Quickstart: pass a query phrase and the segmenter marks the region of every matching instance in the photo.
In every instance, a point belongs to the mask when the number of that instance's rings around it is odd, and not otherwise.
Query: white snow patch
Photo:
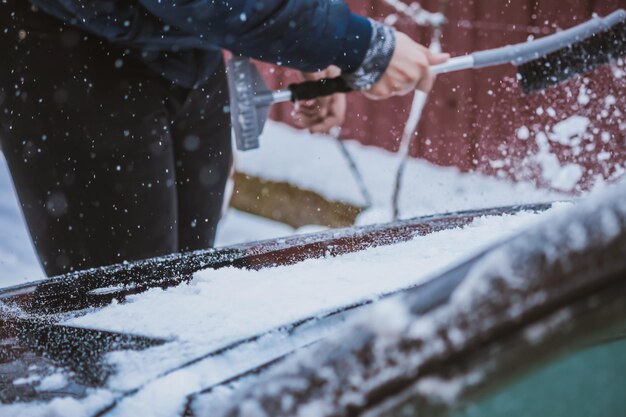
[[[564,323],[566,323],[571,320],[572,314],[568,309],[563,309],[556,313],[546,320],[527,327],[524,331],[524,338],[532,344],[538,344],[543,340],[545,336]]]
[[[463,229],[448,230],[417,238],[409,242],[364,251],[339,257],[305,261],[300,264],[257,271],[226,269],[210,270],[197,274],[191,283],[166,290],[156,289],[131,297],[126,304],[113,304],[100,310],[69,320],[67,324],[172,338],[177,342],[138,353],[130,351],[120,352],[110,355],[109,360],[120,368],[110,383],[118,389],[130,389],[148,382],[158,374],[190,359],[248,337],[312,315],[317,316],[341,306],[377,297],[381,294],[417,284],[447,267],[451,263],[460,261],[494,242],[526,228],[540,219],[545,214],[521,213],[514,215],[480,218]],[[252,345],[230,355],[224,355],[199,364],[194,368],[193,375],[201,376],[201,384],[194,380],[186,389],[193,390],[196,383],[202,386],[220,381],[225,377],[282,354],[295,343],[294,338],[277,334],[259,347]],[[142,410],[142,415],[160,415],[147,409],[151,396],[164,396],[164,409],[172,410],[180,406],[180,393],[173,395],[169,386],[180,377],[175,373],[148,385],[140,394],[129,400],[124,409]],[[397,322],[393,327],[381,321],[378,327],[384,334],[397,334],[405,324]],[[293,348],[312,342],[320,335],[313,334],[302,339]],[[392,308],[381,306],[390,315],[397,317],[399,313]]]
[[[605,106],[607,108],[616,104],[617,102],[617,100],[615,96],[613,95],[609,95],[604,98]]]
[[[0,416],[7,416],[32,417],[88,417],[94,415],[96,411],[112,399],[112,393],[105,390],[98,390],[92,392],[88,397],[81,399],[77,399],[69,397],[56,398],[46,403],[40,402],[12,404],[0,405]]]
[[[516,133],[517,138],[521,140],[528,140],[530,137],[530,131],[528,127],[527,126],[523,126],[519,128]]]
[[[511,235],[536,221],[541,215],[530,213],[522,213],[514,215],[480,218],[465,228],[442,231],[391,246],[374,248],[334,258],[308,260],[296,265],[264,269],[259,271],[230,268],[200,272],[189,285],[183,285],[167,290],[153,289],[139,295],[131,296],[125,304],[114,304],[94,312],[69,320],[67,324],[171,338],[218,347],[254,332],[267,329],[341,306],[419,283],[426,277],[498,240]]]
[[[367,320],[367,324],[378,334],[379,334],[385,339],[395,338],[400,334],[405,331],[410,324],[408,311],[406,306],[401,303],[395,302],[385,302],[374,306],[371,310],[371,314],[363,315]]]
[[[64,387],[68,384],[67,376],[62,372],[57,372],[42,379],[40,383],[37,387],[37,391],[52,391],[60,389]]]
[[[421,378],[417,385],[417,392],[431,399],[437,399],[446,404],[454,404],[455,401],[465,388],[469,385],[474,385],[482,380],[483,376],[480,372],[474,372],[474,373],[453,379],[444,379],[437,377],[429,377]]]
[[[474,300],[486,297],[493,291],[493,279],[503,280],[508,289],[525,288],[532,276],[518,274],[520,254],[526,252],[535,255],[539,250],[549,263],[581,251],[590,245],[599,245],[611,241],[621,232],[621,220],[626,212],[626,206],[620,197],[626,189],[626,180],[617,185],[598,190],[577,207],[571,208],[556,208],[544,218],[543,228],[518,236],[512,244],[497,248],[489,253],[475,265],[471,269],[466,278],[454,292],[451,299],[453,305],[460,306],[471,305]],[[545,295],[539,294],[531,301],[538,304],[544,301]],[[572,221],[568,215],[570,210],[577,213],[576,221]],[[515,318],[516,309],[512,307],[508,312]],[[563,233],[567,234],[567,239],[563,239]],[[567,259],[562,261],[566,264]]]
[[[280,182],[286,182],[317,193],[332,201],[342,201],[357,205],[364,205],[363,198],[334,138],[322,135],[311,135],[302,130],[294,129],[281,123],[269,122],[265,129],[259,149],[238,154],[236,160],[238,170],[246,174]],[[559,199],[557,194],[537,189],[529,183],[513,183],[474,173],[462,173],[456,168],[440,167],[418,159],[409,159],[405,170],[400,199],[400,210],[403,218],[443,212]],[[345,142],[353,156],[373,199],[373,207],[360,215],[358,225],[391,220],[391,204],[396,172],[399,161],[399,155],[379,148],[366,146],[350,140]]]
[[[574,146],[578,144],[576,139],[580,139],[587,130],[591,122],[587,117],[575,115],[561,121],[554,125],[550,139],[566,146]]]
[[[2,230],[2,239],[0,239],[0,267],[2,274],[0,281],[0,287],[19,284],[32,280],[45,278],[43,272],[35,255],[11,181],[5,159],[0,151],[0,230]]]
[[[187,371],[183,370],[165,378],[158,379],[147,386],[137,397],[130,400],[122,401],[110,415],[121,416],[165,417],[180,415],[182,413],[187,394],[195,391],[200,388],[200,375]]]
[[[547,137],[543,132],[536,133],[536,142],[539,148],[539,152],[530,159],[540,166],[543,179],[547,182],[554,188],[563,191],[572,191],[581,179],[584,172],[583,168],[577,164],[567,163],[562,165],[556,154],[552,153]]]
[[[603,161],[608,161],[611,157],[611,153],[607,151],[603,151],[599,153],[598,153],[597,157],[598,161],[605,162]]]
[[[235,210],[229,210],[219,224],[216,239],[216,246],[220,247],[232,245],[243,242],[247,242],[289,236],[295,233],[294,229],[287,225],[247,213]]]
[[[27,377],[18,378],[14,380],[13,381],[13,385],[19,386],[20,385],[32,384],[39,381],[41,378],[41,376],[36,374],[32,374],[34,375],[30,375]]]
[[[578,104],[585,106],[586,105],[590,103],[591,99],[589,90],[583,85],[582,85],[579,90],[579,96],[578,94],[577,100]]]
[[[544,171],[544,177],[550,178],[552,186],[557,189],[565,191],[570,191],[574,189],[584,174],[584,168],[577,164],[569,163],[557,168],[554,164],[555,170],[548,170]]]

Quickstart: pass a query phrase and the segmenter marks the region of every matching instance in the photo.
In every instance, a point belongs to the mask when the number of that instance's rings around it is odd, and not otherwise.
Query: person
[[[132,1],[98,0],[7,0],[0,3],[3,59],[0,65],[0,141],[33,242],[46,274],[50,275],[213,246],[231,163],[231,125],[225,109],[229,103],[222,50],[302,70],[308,79],[338,75],[371,99],[381,99],[431,87],[433,79],[428,66],[446,61],[447,54],[433,54],[402,33],[351,12],[342,0],[142,0]],[[345,112],[345,96],[337,95],[298,104],[297,114],[307,128],[320,133],[342,123]]]

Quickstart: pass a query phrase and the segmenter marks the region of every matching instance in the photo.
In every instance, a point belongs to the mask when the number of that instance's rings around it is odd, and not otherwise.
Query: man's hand
[[[362,92],[366,97],[376,100],[385,99],[397,95],[404,95],[416,89],[427,92],[432,88],[435,77],[430,71],[430,66],[446,62],[450,58],[449,54],[434,54],[425,47],[415,42],[403,33],[396,31],[396,46],[389,65],[382,77],[371,89]]]
[[[294,111],[294,116],[302,126],[308,128],[311,133],[327,133],[334,127],[340,126],[345,122],[346,104],[346,99],[345,94],[333,94],[335,95],[305,101],[297,102]],[[323,71],[312,73],[303,73],[305,80],[316,80],[324,78],[333,78],[338,76],[342,73],[339,68],[332,66]]]

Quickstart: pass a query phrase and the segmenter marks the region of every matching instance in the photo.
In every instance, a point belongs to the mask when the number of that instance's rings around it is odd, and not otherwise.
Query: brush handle
[[[335,78],[325,79],[314,81],[308,81],[296,84],[289,85],[288,88],[291,92],[291,101],[297,101],[308,100],[331,95],[338,93],[347,93],[354,90],[347,84],[344,79],[340,77]]]
[[[586,22],[563,31],[536,40],[489,50],[477,52],[471,54],[474,60],[474,68],[479,68],[498,65],[508,63],[518,66],[558,51],[606,30],[616,23],[626,19],[626,12],[623,10],[618,10],[603,18],[597,16]]]
[[[323,79],[315,81],[309,81],[288,85],[288,91],[292,94],[284,94],[283,90],[280,90],[280,94],[275,93],[272,102],[276,103],[290,100],[294,102],[297,101],[308,100],[331,95],[338,93],[348,93],[354,90],[340,77],[329,79]],[[443,64],[432,66],[431,71],[436,74],[441,74],[470,68],[474,67],[474,60],[472,55],[468,55],[450,59],[450,60]],[[269,99],[262,99],[266,101]]]
[[[309,81],[288,85],[288,91],[292,94],[287,94],[282,90],[273,93],[273,98],[265,98],[259,99],[265,102],[270,100],[274,103],[292,100],[293,102],[297,101],[308,100],[331,95],[338,93],[348,93],[354,90],[340,77],[328,79],[323,79],[315,81]],[[432,66],[431,71],[436,74],[440,74],[474,67],[473,57],[468,55],[450,59],[449,61],[443,64]]]

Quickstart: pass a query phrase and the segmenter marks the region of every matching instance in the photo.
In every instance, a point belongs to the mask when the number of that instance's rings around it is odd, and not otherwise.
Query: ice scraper
[[[463,70],[495,66],[510,63],[517,67],[522,91],[526,94],[542,90],[568,79],[591,71],[621,57],[626,54],[626,11],[620,9],[603,18],[597,16],[586,22],[566,30],[529,42],[476,52],[467,55],[451,58],[448,62],[431,67],[433,73],[440,74]],[[270,106],[276,103],[312,99],[333,94],[350,92],[351,88],[340,77],[289,85],[288,89],[272,91],[266,85],[255,67],[248,58],[236,57],[229,61],[227,68],[229,84],[231,118],[238,149],[245,150],[259,148],[259,137],[262,132]]]

